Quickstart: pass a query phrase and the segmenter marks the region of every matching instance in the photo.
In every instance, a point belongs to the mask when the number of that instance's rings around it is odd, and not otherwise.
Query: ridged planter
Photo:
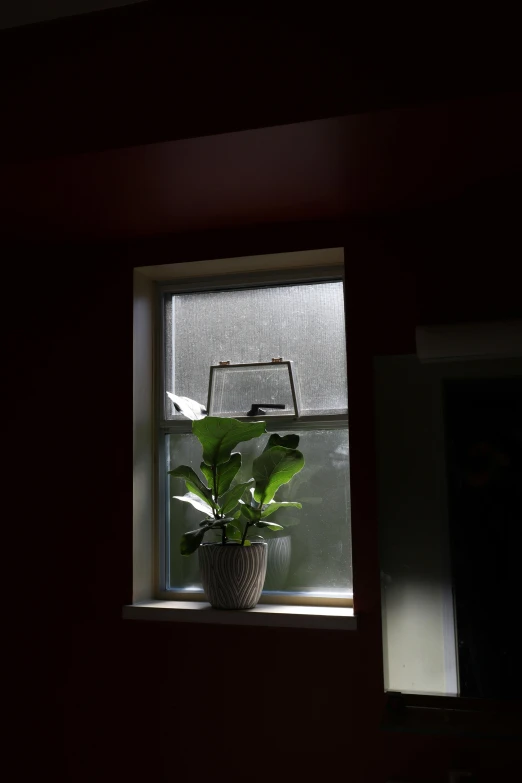
[[[267,544],[259,542],[247,547],[236,544],[203,544],[198,548],[201,579],[207,599],[215,609],[251,609],[258,603],[264,584],[267,566]]]
[[[268,539],[267,566],[267,570],[264,588],[267,590],[280,590],[284,588],[287,580],[291,558],[291,535]]]

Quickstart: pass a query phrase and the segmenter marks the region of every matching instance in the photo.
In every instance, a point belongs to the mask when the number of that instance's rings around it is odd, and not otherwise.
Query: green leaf
[[[177,412],[182,413],[187,419],[196,420],[206,417],[207,412],[205,407],[199,403],[186,397],[176,395],[170,392],[166,392],[167,395],[172,402]]]
[[[217,491],[218,496],[223,495],[229,489],[232,482],[241,467],[242,458],[240,452],[235,452],[227,462],[216,467]],[[200,468],[207,481],[210,488],[214,489],[212,468],[202,461]]]
[[[185,556],[192,554],[199,547],[203,540],[205,534],[209,528],[209,525],[207,527],[185,533],[182,537],[180,543],[180,553]]]
[[[260,520],[255,523],[254,523],[256,527],[261,528],[268,528],[273,531],[276,531],[284,529],[283,526],[270,522],[265,522]]]
[[[180,478],[193,484],[199,488],[201,492],[209,492],[209,489],[203,483],[199,477],[191,467],[182,465],[175,469],[167,472],[167,473],[175,478]]]
[[[240,541],[242,536],[240,529],[234,525],[230,523],[227,524],[226,534],[228,539],[236,541]]]
[[[281,508],[286,508],[290,507],[302,509],[301,503],[297,502],[276,502],[272,501],[261,513],[261,519],[264,519],[273,513],[277,510]]]
[[[223,518],[210,520],[212,528],[220,528],[224,527],[228,523],[232,521],[233,521],[233,517],[229,516]]]
[[[280,486],[289,482],[293,476],[304,467],[304,457],[300,451],[279,446],[275,446],[264,452],[253,462],[253,475],[256,482],[256,487],[253,498],[261,504],[269,503],[273,498],[277,490]]]
[[[253,522],[259,520],[260,514],[258,510],[252,508],[245,504],[241,504],[241,514],[249,520],[249,521]]]
[[[224,494],[219,500],[219,504],[221,513],[226,514],[233,511],[236,507],[245,490],[251,483],[254,479],[250,479],[248,482],[242,483],[237,485]]]
[[[251,542],[247,537],[243,543],[243,546],[251,546]]]
[[[203,501],[200,497],[193,493],[189,492],[183,496],[173,496],[173,498],[189,503],[195,508],[200,511],[206,514],[207,516],[212,514],[212,508],[208,503]]]
[[[299,443],[300,437],[296,434],[290,434],[283,436],[273,433],[269,438],[264,450],[265,451],[275,446],[280,446],[291,449],[297,449]]]
[[[192,430],[200,442],[203,448],[203,460],[208,465],[220,465],[228,462],[231,458],[232,449],[239,443],[258,437],[266,432],[266,426],[264,422],[245,423],[232,418],[209,417],[197,421],[193,421]]]
[[[242,502],[254,509],[260,508],[260,504],[254,499],[255,486],[250,486],[243,496]]]
[[[212,468],[204,463],[203,461],[200,465],[200,469],[206,480],[208,485],[213,492],[213,475]]]
[[[188,466],[181,466],[167,473],[174,478],[179,478],[185,481],[186,487],[188,491],[198,496],[205,502],[213,506],[214,508],[210,490],[203,484],[201,480],[192,468]]]

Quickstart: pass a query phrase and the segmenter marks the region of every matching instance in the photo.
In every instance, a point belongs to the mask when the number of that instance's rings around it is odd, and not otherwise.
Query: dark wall
[[[6,779],[50,779],[73,781],[171,781],[188,772],[193,779],[239,772],[244,777],[369,781],[442,779],[450,765],[478,765],[485,776],[501,767],[514,777],[520,755],[514,743],[382,732],[383,703],[373,432],[372,363],[375,354],[413,352],[415,323],[514,315],[520,304],[510,262],[520,258],[516,183],[485,183],[483,187],[456,204],[400,217],[330,225],[269,226],[135,242],[2,245],[3,395],[3,447],[7,471],[2,508],[6,614],[13,607],[13,621],[4,634],[4,682],[13,706],[4,706],[4,722],[11,730],[15,766],[2,770]],[[330,246],[346,246],[354,576],[360,628],[353,633],[123,623],[120,608],[132,598],[132,266],[143,264]],[[313,16],[182,17],[164,12],[165,4],[151,2],[118,11],[0,34],[1,108],[0,159],[14,161],[238,130],[514,88],[518,79],[507,45],[500,60],[478,37],[476,53],[428,47],[420,32],[408,52],[387,29],[381,41],[332,18]]]
[[[371,111],[438,100],[520,89],[518,48],[503,40],[502,45],[470,30],[464,42],[461,35],[430,38],[425,25],[393,32],[387,24],[366,26],[331,12],[298,13],[204,14],[177,13],[171,3],[152,0],[132,6],[0,32],[0,93],[2,97],[2,122],[0,126],[0,160],[7,161],[136,145]]]
[[[67,781],[173,780],[188,772],[195,781],[211,774],[302,779],[343,777],[353,781],[443,780],[450,765],[476,765],[486,778],[491,770],[515,771],[521,755],[517,744],[474,737],[459,738],[387,733],[379,729],[384,707],[381,646],[373,433],[372,358],[378,353],[413,352],[415,323],[513,314],[518,301],[504,258],[519,236],[509,213],[510,195],[503,209],[480,197],[481,215],[474,200],[427,213],[347,224],[279,226],[190,235],[133,243],[3,247],[13,272],[5,283],[6,344],[4,424],[12,435],[5,448],[11,475],[6,491],[6,558],[19,616],[7,643],[17,664],[12,680],[17,711],[13,713],[20,779],[28,779],[29,769],[52,771]],[[120,607],[131,599],[132,517],[132,265],[236,255],[343,244],[346,250],[354,573],[359,630],[349,633],[122,622]]]

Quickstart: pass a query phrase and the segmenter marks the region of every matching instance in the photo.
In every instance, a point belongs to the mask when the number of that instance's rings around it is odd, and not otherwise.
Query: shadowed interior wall
[[[182,770],[210,774],[216,765],[212,754],[194,750],[194,735],[205,725],[239,725],[253,727],[249,740],[233,734],[234,763],[244,762],[255,741],[255,726],[281,726],[277,742],[261,738],[268,748],[256,762],[259,774],[268,774],[275,764],[297,776],[343,772],[357,780],[380,781],[405,775],[431,781],[461,759],[488,769],[516,770],[520,751],[513,745],[475,739],[387,734],[378,729],[384,707],[375,472],[373,385],[373,356],[414,352],[415,323],[495,317],[516,311],[518,296],[503,260],[518,237],[516,226],[494,217],[489,204],[489,231],[480,219],[473,234],[453,238],[452,248],[439,266],[431,238],[450,223],[438,214],[356,225],[294,225],[180,236],[161,243],[38,245],[5,245],[2,253],[13,261],[8,290],[24,292],[23,315],[6,319],[9,407],[14,432],[8,455],[15,472],[6,532],[11,551],[25,552],[24,565],[35,579],[19,580],[16,558],[11,563],[18,596],[39,610],[16,637],[23,641],[17,662],[25,661],[20,706],[33,702],[37,692],[42,709],[24,712],[24,725],[33,720],[39,763],[67,763],[69,781],[151,778],[169,780]],[[121,621],[121,606],[132,598],[132,268],[143,263],[239,255],[327,246],[347,246],[346,289],[354,577],[360,624],[356,633],[142,624]],[[222,677],[208,658],[240,662],[247,674]],[[40,421],[29,437],[20,438],[20,420]],[[26,770],[35,759],[21,753],[18,763]],[[27,471],[37,466],[31,481],[32,496],[27,497]],[[493,247],[497,250],[494,276],[488,261]],[[19,498],[27,498],[26,511],[20,519]],[[457,251],[464,241],[471,253],[465,257]],[[60,739],[65,715],[65,746]],[[43,270],[43,257],[54,262]],[[463,211],[458,220],[467,228]]]
[[[451,766],[478,765],[486,774],[518,775],[521,751],[515,745],[472,737],[456,738],[384,733],[379,728],[384,705],[375,471],[373,357],[413,352],[416,323],[508,317],[521,308],[512,268],[520,258],[518,184],[486,182],[476,197],[457,176],[460,199],[442,208],[447,190],[437,191],[438,206],[390,218],[349,220],[340,206],[336,175],[344,172],[345,141],[339,139],[341,158],[330,159],[331,139],[322,144],[323,163],[317,167],[313,149],[286,174],[283,154],[280,177],[291,179],[290,193],[258,188],[261,167],[253,152],[247,159],[257,174],[243,182],[249,194],[244,206],[239,165],[232,180],[239,196],[221,213],[219,178],[207,213],[196,199],[195,222],[175,225],[178,235],[129,240],[141,218],[151,234],[173,230],[147,198],[150,191],[162,195],[162,186],[146,188],[147,162],[134,192],[129,192],[125,152],[95,170],[81,157],[17,169],[10,164],[63,154],[120,148],[369,111],[439,94],[440,44],[428,77],[386,31],[389,50],[382,52],[327,18],[291,16],[276,28],[270,19],[179,21],[152,14],[145,18],[138,3],[125,24],[114,14],[101,30],[91,18],[43,36],[4,31],[1,50],[3,123],[0,129],[0,156],[9,169],[2,178],[3,230],[20,241],[3,243],[3,395],[4,456],[10,473],[2,499],[6,609],[16,604],[16,624],[5,633],[4,651],[12,653],[15,666],[6,667],[6,690],[13,690],[14,709],[8,712],[19,780],[38,779],[45,773],[71,782],[195,779],[248,770],[254,779],[351,779],[359,783],[397,779],[435,781]],[[359,627],[353,634],[122,622],[120,608],[132,598],[132,299],[134,266],[328,247],[346,246],[346,312],[350,415],[353,557]],[[354,155],[350,211],[369,190],[390,197],[380,210],[393,209],[396,181],[417,199],[417,161],[426,161],[422,143],[411,143],[413,155],[401,155],[411,136],[383,134],[380,122],[369,135],[364,120],[358,151],[380,162],[371,178]],[[508,169],[517,164],[516,105],[495,145]],[[439,144],[449,124],[443,116],[433,135],[424,196],[440,167]],[[475,134],[466,131],[443,168],[451,175]],[[491,86],[492,60],[482,56],[473,95]],[[444,95],[458,95],[463,85],[449,65]],[[303,176],[311,195],[306,211],[297,209]],[[98,241],[114,219],[121,241]],[[27,242],[50,225],[55,242]],[[136,157],[146,160],[156,151],[142,147]],[[205,184],[211,172],[201,169],[196,182]],[[193,58],[195,44],[205,57]],[[509,68],[501,86],[508,90]],[[483,175],[473,169],[472,183]]]

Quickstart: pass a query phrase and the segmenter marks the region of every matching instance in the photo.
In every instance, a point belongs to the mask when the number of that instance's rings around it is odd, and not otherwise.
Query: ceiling
[[[133,4],[144,0],[3,0],[0,4],[0,29],[7,29],[60,18],[84,14]]]
[[[0,173],[1,230],[3,237],[31,239],[116,238],[267,223],[341,218],[345,216],[396,212],[459,196],[485,181],[522,172],[522,107],[520,95],[503,95],[362,114],[217,135],[4,166]]]

